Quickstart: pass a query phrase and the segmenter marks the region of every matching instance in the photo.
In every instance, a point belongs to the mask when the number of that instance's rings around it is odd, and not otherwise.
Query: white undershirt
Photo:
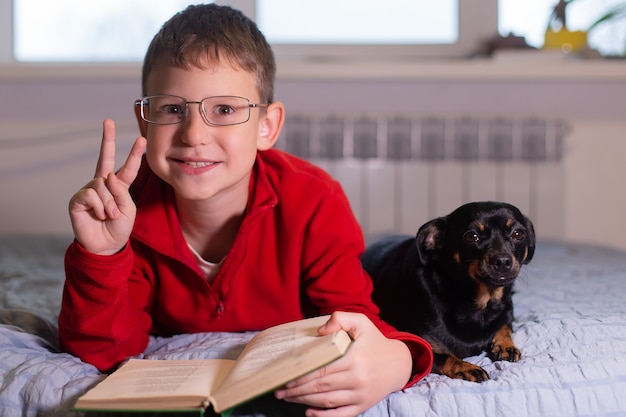
[[[218,273],[223,263],[225,258],[224,258],[218,263],[213,263],[206,260],[190,245],[188,245],[199,267],[203,273],[208,282],[211,283],[215,277]]]

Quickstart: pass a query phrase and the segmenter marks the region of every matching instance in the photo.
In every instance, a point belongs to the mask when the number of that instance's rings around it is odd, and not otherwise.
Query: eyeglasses
[[[142,119],[149,123],[160,124],[164,125],[181,123],[188,115],[189,109],[188,105],[191,103],[200,105],[201,113],[208,124],[216,126],[226,126],[240,124],[247,122],[250,117],[250,108],[268,107],[268,104],[252,103],[246,98],[235,96],[221,96],[207,97],[200,101],[189,101],[182,97],[173,95],[156,95],[154,96],[148,96],[136,101],[135,105],[140,107]]]

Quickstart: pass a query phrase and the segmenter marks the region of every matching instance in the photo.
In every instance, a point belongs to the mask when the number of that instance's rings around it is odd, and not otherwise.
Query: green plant
[[[591,32],[595,28],[605,22],[611,21],[626,17],[626,2],[619,4],[610,9],[604,14],[593,22],[587,30],[587,32]],[[576,0],[570,0],[571,2]]]
[[[608,22],[613,22],[619,19],[626,19],[626,2],[624,2],[614,6],[611,8],[592,23],[587,30],[588,33],[590,33],[596,28]],[[622,56],[626,56],[626,39],[624,45]]]

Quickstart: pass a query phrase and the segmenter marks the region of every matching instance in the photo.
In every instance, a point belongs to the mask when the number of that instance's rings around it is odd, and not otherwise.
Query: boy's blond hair
[[[274,56],[270,46],[254,22],[239,11],[230,7],[211,4],[190,6],[175,15],[165,23],[152,40],[145,56],[142,73],[142,94],[147,96],[146,85],[149,74],[156,66],[171,65],[182,68],[193,66],[204,68],[225,61],[231,65],[255,74],[260,101],[264,103],[273,103],[274,80],[276,69]]]

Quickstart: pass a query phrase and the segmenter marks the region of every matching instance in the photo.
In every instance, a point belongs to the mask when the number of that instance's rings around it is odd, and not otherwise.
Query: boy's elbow
[[[113,371],[123,362],[130,357],[142,353],[145,349],[148,343],[148,336],[145,337],[145,341],[139,340],[124,342],[100,339],[95,337],[89,341],[84,334],[76,337],[66,330],[62,331],[59,325],[59,344],[61,351],[73,355],[82,361],[93,366],[103,373],[109,373]]]

